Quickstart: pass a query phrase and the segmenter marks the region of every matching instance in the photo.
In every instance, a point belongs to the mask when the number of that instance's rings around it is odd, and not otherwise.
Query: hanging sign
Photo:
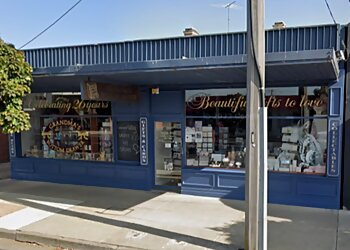
[[[140,164],[143,165],[148,165],[148,147],[147,128],[147,118],[145,117],[141,117],[140,120]]]
[[[328,137],[329,135],[328,142],[328,172],[328,176],[337,177],[339,176],[339,165],[340,161],[339,157],[340,147],[340,136],[339,132],[340,126],[340,121],[338,120],[330,120],[329,123],[329,132]]]
[[[80,83],[81,95],[82,100],[91,100],[112,101],[116,101],[121,102],[119,101],[130,102],[137,102],[139,98],[139,92],[138,88],[134,86],[118,85],[114,84],[104,83],[89,81],[85,81]]]

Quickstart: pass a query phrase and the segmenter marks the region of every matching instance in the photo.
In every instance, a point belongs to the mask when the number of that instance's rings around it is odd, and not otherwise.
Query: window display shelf
[[[271,173],[284,174],[289,174],[304,175],[322,176],[326,176],[326,174],[324,173],[319,173],[303,172],[290,172],[278,171],[270,170],[267,172]]]
[[[201,168],[199,169],[205,168],[212,169],[216,169],[220,170],[218,169],[227,170],[240,170],[245,171],[245,168],[229,167],[221,167],[205,166],[195,166],[187,165],[186,168],[193,169],[197,169]]]
[[[208,171],[233,171],[245,172],[245,168],[241,168],[219,167],[201,166],[187,166],[184,168],[189,169],[202,169]],[[320,173],[302,172],[290,172],[280,171],[268,170],[269,173],[284,174],[290,174],[314,176],[326,176],[326,174],[324,173]]]
[[[174,170],[163,170],[159,169],[158,171],[157,169],[157,175],[160,176],[181,176],[181,169],[177,170],[176,169]]]

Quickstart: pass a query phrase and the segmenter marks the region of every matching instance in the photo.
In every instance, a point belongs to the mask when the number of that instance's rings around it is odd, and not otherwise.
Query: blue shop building
[[[24,99],[24,109],[31,114],[31,131],[10,136],[10,149],[13,179],[149,190],[157,188],[174,190],[186,194],[219,197],[230,199],[244,199],[245,184],[246,33],[242,32],[176,37],[170,38],[24,50],[26,59],[33,67],[32,93]],[[347,43],[347,25],[320,25],[266,30],[266,104],[268,108],[268,153],[269,203],[340,209],[342,204],[343,145],[346,73],[343,45]]]

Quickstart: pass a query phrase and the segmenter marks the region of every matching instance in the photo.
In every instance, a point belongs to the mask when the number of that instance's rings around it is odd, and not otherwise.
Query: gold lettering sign
[[[66,119],[61,119],[59,120],[53,121],[48,124],[41,134],[45,142],[50,149],[57,152],[66,153],[72,153],[81,149],[87,140],[88,140],[89,132],[83,130],[80,124],[76,122],[71,119],[70,120]],[[75,138],[74,140],[71,140],[71,136]]]
[[[190,97],[187,101],[187,105],[190,109],[197,110],[204,110],[212,108],[226,108],[230,109],[233,114],[240,110],[244,110],[246,107],[246,97],[241,95],[229,96],[215,97],[217,96],[211,96],[201,93]],[[319,98],[315,99],[309,99],[307,95],[305,95],[300,98],[273,96],[269,96],[265,98],[265,106],[268,108],[291,108],[320,107],[326,103]]]
[[[71,99],[63,97],[58,97],[52,102],[51,102],[47,100],[43,100],[29,99],[28,103],[25,108],[46,109],[59,109],[64,110],[65,114],[66,113],[73,109],[74,110],[78,111],[83,110],[90,111],[93,109],[104,109],[109,108],[110,104],[109,102],[105,101],[89,101],[81,100],[77,98],[75,99]]]

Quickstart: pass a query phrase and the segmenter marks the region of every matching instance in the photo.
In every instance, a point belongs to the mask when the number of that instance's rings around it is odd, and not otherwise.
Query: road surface
[[[45,247],[33,244],[28,243],[24,243],[8,239],[1,239],[0,237],[0,250],[64,250],[61,248],[49,247]]]

